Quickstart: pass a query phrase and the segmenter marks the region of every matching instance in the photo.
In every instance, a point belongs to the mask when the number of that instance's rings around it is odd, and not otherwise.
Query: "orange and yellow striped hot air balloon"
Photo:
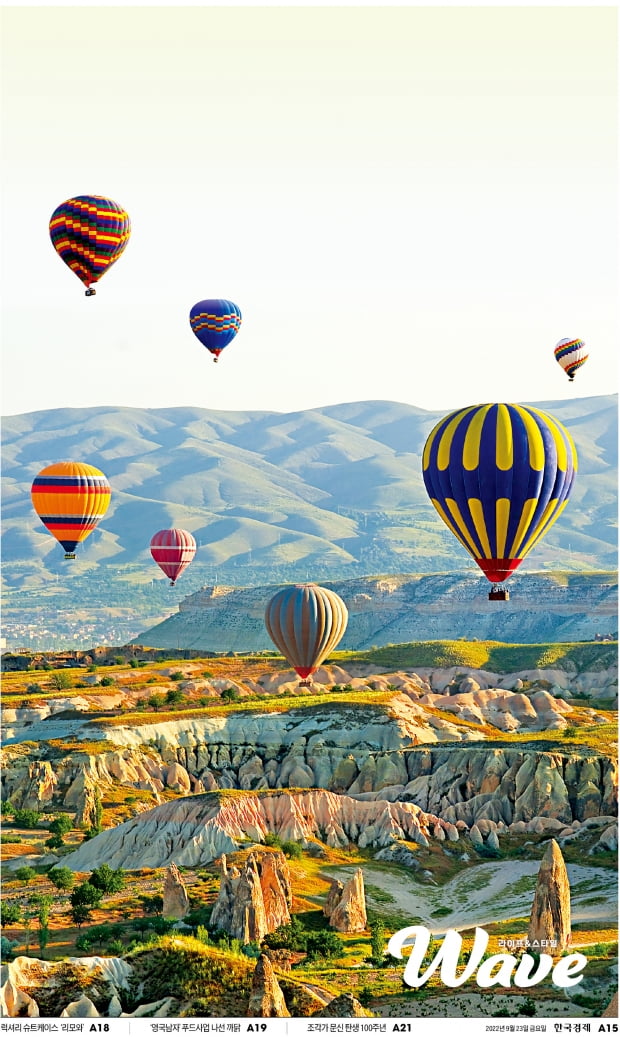
[[[41,470],[33,481],[31,495],[34,509],[45,526],[65,550],[65,558],[74,558],[76,545],[84,541],[95,528],[108,509],[111,495],[110,485],[106,477],[98,468],[84,463],[67,461],[53,464]]]

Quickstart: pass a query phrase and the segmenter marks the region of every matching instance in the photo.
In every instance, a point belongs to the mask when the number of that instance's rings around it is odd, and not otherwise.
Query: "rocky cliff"
[[[575,641],[593,639],[596,633],[617,633],[617,577],[615,573],[595,574],[517,572],[510,580],[510,601],[489,603],[487,579],[473,571],[427,575],[400,575],[322,582],[341,596],[349,612],[349,623],[339,648],[356,650],[381,645],[446,638],[491,639],[520,643],[539,643],[547,641]],[[178,613],[135,638],[132,643],[158,648],[184,648],[218,652],[267,650],[273,648],[262,621],[266,604],[280,585],[244,588],[206,586],[180,601]]]

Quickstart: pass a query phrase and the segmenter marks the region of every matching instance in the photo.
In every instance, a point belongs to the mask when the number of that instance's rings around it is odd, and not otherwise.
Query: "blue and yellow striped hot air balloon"
[[[192,307],[189,318],[191,327],[194,333],[207,350],[212,353],[216,363],[223,349],[231,342],[236,335],[241,325],[242,317],[239,307],[234,303],[224,299],[206,299],[198,302]]]
[[[94,285],[122,254],[129,240],[131,228],[129,216],[121,206],[110,198],[96,195],[74,196],[59,205],[52,214],[49,225],[50,236],[54,247],[62,260],[86,286],[85,296],[95,296]]]
[[[577,455],[571,436],[557,419],[533,407],[500,403],[492,403],[463,408],[444,417],[433,429],[426,442],[423,455],[423,477],[427,492],[440,517],[480,567],[489,581],[496,586],[507,579],[561,514],[569,498],[577,469]],[[509,596],[505,590],[495,586],[489,595],[490,600],[504,600]]]
[[[79,462],[59,462],[42,469],[34,479],[31,490],[31,496],[34,509],[45,526],[65,550],[65,558],[75,558],[75,547],[89,536],[108,509],[111,495],[110,485],[105,475],[97,467]]]
[[[279,591],[270,599],[265,612],[265,625],[272,640],[302,679],[303,686],[309,684],[308,678],[338,644],[345,632],[348,620],[348,611],[342,599],[334,592],[312,583],[286,587]]]

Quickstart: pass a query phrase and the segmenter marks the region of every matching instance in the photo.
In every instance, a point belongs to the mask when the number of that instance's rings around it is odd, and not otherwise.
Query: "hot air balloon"
[[[65,558],[75,558],[75,547],[89,536],[108,509],[111,495],[111,488],[105,475],[96,467],[78,462],[59,462],[51,465],[41,470],[33,481],[31,495],[34,508],[43,523],[65,550]]]
[[[576,449],[568,431],[552,416],[529,406],[492,403],[463,408],[442,418],[429,435],[423,451],[423,478],[429,497],[443,521],[473,558],[493,585],[489,600],[507,600],[509,594],[497,585],[509,577],[561,514],[569,498],[577,469]]]
[[[159,530],[151,539],[150,546],[152,557],[169,579],[172,586],[194,558],[196,551],[196,542],[192,534],[185,530],[176,528]]]
[[[302,679],[301,686],[309,686],[308,678],[340,641],[346,629],[348,618],[348,610],[338,594],[312,583],[287,587],[277,592],[268,603],[265,614],[265,624],[272,640]]]
[[[576,338],[574,339],[566,338],[559,341],[554,350],[554,354],[557,361],[569,377],[569,381],[573,382],[576,371],[584,364],[588,357],[585,344],[582,339]]]
[[[97,291],[92,287],[117,260],[124,251],[130,236],[130,220],[126,211],[111,199],[100,196],[83,195],[70,198],[56,208],[50,220],[49,229],[52,243],[63,261],[86,286],[85,296],[94,296]]]
[[[214,356],[214,362],[217,362],[220,353],[235,337],[241,325],[242,318],[240,309],[235,303],[222,299],[205,299],[195,304],[190,311],[190,326],[199,340]]]

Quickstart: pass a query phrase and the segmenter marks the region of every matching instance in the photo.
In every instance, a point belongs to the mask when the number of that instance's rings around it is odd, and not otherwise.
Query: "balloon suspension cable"
[[[87,290],[85,291],[85,295],[86,297],[95,296],[97,291],[93,288],[89,286]]]

